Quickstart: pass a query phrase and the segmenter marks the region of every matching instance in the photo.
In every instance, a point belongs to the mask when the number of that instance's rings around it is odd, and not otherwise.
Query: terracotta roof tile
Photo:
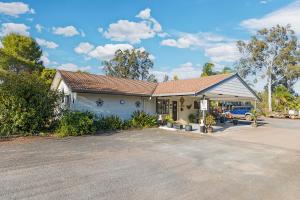
[[[176,95],[185,94],[194,94],[206,89],[228,78],[232,76],[232,74],[224,74],[220,75],[216,75],[205,77],[189,79],[181,80],[171,81],[160,83],[158,85],[155,90],[152,96]]]
[[[73,72],[60,70],[61,77],[71,89],[72,91],[79,92],[103,93],[125,94],[132,95],[151,96],[153,93],[157,85],[157,83],[135,80],[119,78],[112,77],[101,75],[90,74],[79,72]]]
[[[79,72],[73,72],[60,70],[61,77],[71,89],[72,91],[77,92],[103,93],[124,94],[132,95],[151,96],[155,96],[180,95],[189,94],[193,95],[214,85],[232,76],[232,74],[215,75],[213,76],[190,79],[171,81],[159,83],[155,83],[137,80],[126,79],[122,78],[117,78],[108,76],[100,75],[90,74]]]

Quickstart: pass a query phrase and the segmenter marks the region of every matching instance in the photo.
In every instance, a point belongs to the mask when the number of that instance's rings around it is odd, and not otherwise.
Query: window
[[[169,114],[169,100],[167,99],[157,99],[156,104],[156,110],[157,114]]]
[[[194,101],[194,109],[200,109],[200,106],[198,101]]]

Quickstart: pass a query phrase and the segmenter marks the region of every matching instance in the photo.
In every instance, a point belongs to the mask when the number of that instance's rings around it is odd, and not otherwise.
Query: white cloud
[[[98,46],[87,54],[90,57],[95,58],[101,60],[107,60],[111,59],[114,55],[116,51],[120,49],[121,50],[131,49],[135,48],[131,45],[129,44],[107,44],[103,46]]]
[[[222,42],[229,39],[226,38],[212,33],[208,33],[204,32],[206,33],[195,33],[197,34],[191,33],[181,33],[178,35],[180,36],[175,39],[166,39],[161,41],[161,45],[166,46],[168,46],[180,48],[202,48],[210,45],[211,43]]]
[[[49,58],[47,57],[49,56],[47,52],[44,52],[43,55],[42,55],[40,60],[43,61],[44,66],[49,66],[50,62],[51,63]]]
[[[104,32],[104,36],[108,39],[110,39],[114,41],[127,41],[132,44],[139,43],[144,39],[154,38],[157,34],[159,36],[163,36],[167,35],[162,31],[162,28],[160,24],[152,17],[151,16],[151,11],[148,7],[147,9],[141,11],[136,17],[142,19],[142,21],[136,22],[125,20],[119,20],[118,22],[110,24],[108,30]],[[100,32],[104,31],[102,29],[98,29],[99,33]]]
[[[198,67],[198,65],[194,65],[194,64],[190,62],[186,62],[188,63],[185,63],[176,68],[171,69],[173,70],[163,71],[152,71],[153,74],[157,77],[159,81],[162,81],[164,76],[164,75],[168,75],[170,78],[171,79],[175,76],[173,75],[177,75],[179,79],[186,79],[200,77],[200,76],[202,72],[202,67]]]
[[[87,36],[86,35],[84,31],[82,30],[80,30],[80,35],[83,37]]]
[[[53,33],[57,35],[62,35],[66,37],[71,37],[77,35],[79,35],[80,34],[77,29],[73,26],[68,26],[64,27],[53,27]]]
[[[41,30],[45,28],[41,25],[39,24],[36,24],[35,27],[37,32],[41,33],[43,31]]]
[[[261,0],[260,3],[262,4],[266,4],[271,2],[271,0]]]
[[[36,42],[41,46],[43,46],[50,49],[54,49],[58,47],[59,45],[54,42],[45,40],[40,38],[36,38]]]
[[[75,52],[79,54],[88,54],[94,47],[95,46],[87,42],[83,42],[81,43],[76,47],[74,49]]]
[[[103,33],[104,29],[102,27],[98,27],[98,29],[97,29],[99,33]]]
[[[35,13],[33,9],[28,6],[27,4],[20,2],[9,2],[11,3],[0,2],[0,14],[3,14],[11,16],[17,17],[22,14],[27,14],[25,13],[33,14]]]
[[[261,18],[253,18],[242,21],[240,25],[245,28],[251,31],[255,31],[259,29],[265,28],[269,28],[278,24],[285,26],[285,25],[290,24],[291,24],[292,28],[298,34],[296,35],[300,35],[300,1],[298,0],[280,9],[270,13],[266,15]]]
[[[205,51],[205,56],[209,57],[211,61],[217,63],[215,64],[219,64],[222,62],[232,62],[236,61],[239,57],[238,49],[236,47],[235,40],[233,39],[207,32],[202,33],[180,33],[178,37],[174,39],[175,38],[164,39],[166,40],[161,41],[161,45],[173,47],[180,48],[199,49]]]
[[[104,34],[105,37],[114,41],[127,41],[134,44],[135,43],[140,43],[142,39],[146,39],[153,38],[156,34],[154,30],[149,26],[149,23],[143,22],[131,22],[127,20],[120,20],[116,23],[112,24],[109,25],[109,29]]]
[[[85,66],[79,67],[78,65],[71,63],[64,63],[66,64],[61,64],[60,66],[56,67],[61,70],[72,71],[79,71],[77,70],[83,71],[87,71],[91,69],[91,67],[89,66]]]
[[[223,62],[234,62],[238,60],[240,56],[240,55],[235,43],[230,43],[226,44],[218,44],[211,47],[205,49],[205,55],[211,59],[211,61],[216,63]]]
[[[28,36],[29,34],[28,30],[31,28],[29,27],[24,24],[8,23],[3,23],[1,28],[0,35],[0,36],[4,36],[10,33],[16,33],[22,35]]]
[[[143,19],[150,19],[151,17],[151,9],[147,8],[144,10],[140,11],[140,12],[136,17]]]

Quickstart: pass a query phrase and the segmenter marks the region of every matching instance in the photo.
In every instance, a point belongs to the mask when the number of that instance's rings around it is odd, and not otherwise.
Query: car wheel
[[[246,115],[246,117],[245,117],[247,121],[252,121],[252,117],[250,115]]]

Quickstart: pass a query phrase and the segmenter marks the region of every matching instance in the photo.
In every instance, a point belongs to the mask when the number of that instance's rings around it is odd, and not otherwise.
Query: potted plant
[[[258,115],[257,110],[253,109],[252,111],[251,109],[252,121],[253,119],[252,126],[253,127],[257,127],[258,126],[257,121]]]
[[[189,123],[185,125],[185,130],[188,131],[192,131],[192,125],[189,124],[192,123],[193,123],[195,119],[195,115],[191,113],[191,115],[190,113],[188,117]]]
[[[170,115],[166,115],[165,118],[166,123],[167,121],[167,127],[169,128],[173,128],[173,125],[174,121]]]
[[[207,130],[208,133],[212,133],[213,132],[213,128],[212,126],[216,124],[216,121],[214,116],[210,114],[208,115],[207,115],[205,119],[205,123]]]
[[[238,119],[237,118],[233,118],[232,123],[234,124],[232,125],[237,125],[238,123]]]

